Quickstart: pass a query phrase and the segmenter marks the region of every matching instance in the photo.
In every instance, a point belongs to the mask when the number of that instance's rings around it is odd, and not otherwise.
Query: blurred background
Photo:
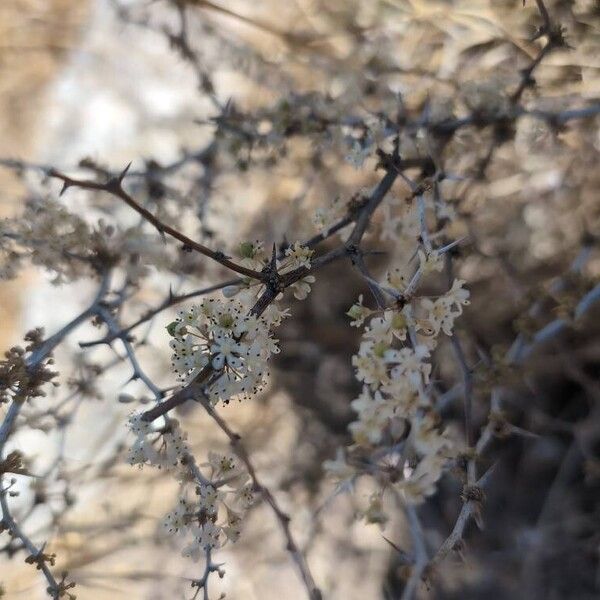
[[[306,0],[274,1],[3,0],[0,4],[0,157],[97,176],[118,172],[132,161],[131,191],[170,222],[182,224],[189,235],[232,252],[238,240],[293,241],[315,235],[315,210],[348,200],[377,183],[375,140],[353,133],[367,148],[358,158],[341,127],[353,118],[382,126],[399,115],[480,116],[483,120],[500,112],[544,42],[534,36],[542,21],[535,2],[516,0]],[[600,221],[599,116],[561,123],[525,117],[505,127],[464,127],[435,148],[416,134],[401,138],[401,156],[419,161],[433,153],[455,177],[443,188],[453,217],[444,235],[468,238],[456,258],[456,275],[467,281],[472,303],[457,325],[474,373],[474,420],[478,432],[495,418],[494,440],[485,460],[499,461],[482,506],[480,526],[469,525],[465,542],[418,591],[419,598],[597,598],[600,590],[600,420],[598,311],[592,308],[580,320],[573,317],[578,302],[598,282]],[[141,399],[146,390],[135,380],[118,344],[81,349],[79,343],[99,339],[104,332],[89,324],[74,332],[55,354],[62,381],[84,381],[97,366],[100,374],[93,390],[75,387],[66,412],[59,408],[70,389],[62,386],[30,407],[31,417],[9,441],[31,459],[30,471],[39,477],[19,477],[15,515],[33,539],[57,553],[57,573],[67,568],[79,599],[191,598],[190,581],[203,567],[181,557],[179,541],[162,537],[158,525],[177,497],[177,484],[162,473],[125,465],[128,414],[136,407],[115,401],[122,391]],[[344,313],[368,288],[355,272],[335,265],[321,272],[307,301],[291,303],[291,316],[278,333],[283,350],[275,362],[269,389],[252,401],[225,407],[223,415],[244,439],[260,475],[292,517],[292,527],[326,599],[400,598],[408,570],[396,548],[411,549],[401,513],[381,527],[355,519],[367,506],[370,485],[359,482],[353,495],[335,493],[335,486],[325,478],[321,464],[349,442],[350,402],[360,390],[350,363],[360,338]],[[546,55],[519,102],[528,109],[557,112],[590,106],[600,98],[600,4],[591,0],[547,0],[548,13],[565,28],[568,45]],[[227,574],[210,595],[259,600],[303,598],[305,594],[271,513],[260,502],[250,513],[240,541],[217,552]],[[56,331],[91,300],[95,285],[86,279],[57,284],[50,270],[28,265],[12,280],[0,282],[0,333],[3,350],[18,342],[34,326]],[[200,258],[179,256],[157,241],[155,254],[121,320],[128,324],[166,299],[170,288],[181,294],[220,281],[225,273]],[[143,367],[162,387],[173,386],[166,327],[175,313],[167,309],[136,331],[136,352]],[[14,218],[35,195],[57,197],[61,187],[32,168],[0,170],[0,217]],[[44,581],[4,535],[0,540],[0,579],[6,599],[45,598]],[[435,548],[446,538],[460,509],[461,482],[448,473],[435,496],[420,509],[428,543]],[[462,398],[455,391],[461,376],[446,342],[436,351],[436,392],[441,416],[452,431],[462,428]],[[128,228],[140,226],[134,213],[108,196],[73,190],[60,201],[90,223],[101,218]],[[227,450],[227,441],[202,411],[186,406],[178,414],[200,463],[211,448]],[[563,333],[538,346],[518,368],[500,361],[518,335],[527,340],[558,317],[570,321]],[[373,260],[373,271],[384,274],[394,249]],[[66,420],[35,420],[35,412],[54,410]],[[410,190],[399,182],[390,194],[401,200]],[[383,228],[380,215],[373,224],[372,241]],[[501,386],[501,408],[491,398]]]

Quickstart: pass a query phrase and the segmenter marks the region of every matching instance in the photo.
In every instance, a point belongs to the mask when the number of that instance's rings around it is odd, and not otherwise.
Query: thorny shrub
[[[553,59],[555,71],[595,53],[589,29],[600,26],[592,3],[490,2],[479,16],[497,32],[465,47],[455,41],[461,30],[477,27],[469,2],[312,2],[307,10],[321,19],[321,29],[280,28],[258,15],[242,19],[224,6],[197,0],[173,1],[164,6],[113,3],[122,22],[158,32],[198,77],[199,92],[210,101],[210,142],[167,165],[152,160],[117,171],[86,158],[71,171],[8,159],[2,161],[29,185],[22,213],[0,222],[1,276],[14,279],[29,264],[47,271],[57,286],[88,280],[97,287],[93,301],[53,336],[35,328],[24,337],[29,345],[10,348],[0,364],[0,397],[5,409],[0,434],[2,528],[7,536],[2,551],[11,557],[21,552],[44,575],[51,598],[76,598],[75,579],[54,573],[57,556],[24,532],[16,482],[32,475],[26,450],[11,449],[11,439],[20,428],[67,429],[79,403],[103,396],[99,381],[117,362],[128,361],[145,394],[123,390],[118,401],[132,405],[125,452],[118,448],[107,469],[123,461],[177,480],[178,494],[162,523],[166,535],[182,537],[181,553],[202,565],[191,591],[208,599],[210,575],[226,576],[226,568],[215,560],[219,550],[243,537],[244,519],[257,503],[266,503],[283,532],[287,549],[310,599],[326,597],[334,593],[314,577],[275,491],[263,485],[245,442],[226,422],[240,402],[253,403],[269,389],[270,374],[286,356],[286,326],[319,289],[321,272],[334,273],[341,289],[330,286],[318,305],[348,296],[346,327],[359,330],[350,359],[354,382],[348,385],[346,435],[331,435],[322,464],[328,497],[361,492],[355,516],[386,531],[403,514],[411,539],[409,551],[389,539],[392,557],[386,598],[446,593],[448,555],[468,548],[467,526],[472,518],[482,527],[488,492],[517,458],[501,449],[516,438],[523,444],[558,431],[571,436],[571,448],[589,486],[598,484],[597,421],[573,420],[548,405],[525,410],[520,399],[545,393],[531,358],[554,347],[575,380],[590,394],[590,416],[598,411],[597,381],[583,359],[570,355],[599,298],[597,173],[591,169],[598,146],[599,104],[544,65]],[[239,240],[210,226],[210,210],[221,201],[214,182],[233,176],[250,185],[252,172],[300,178],[304,203],[268,217],[284,225],[253,224]],[[162,324],[170,339],[172,374],[158,384],[136,355],[145,341],[132,333],[150,321]],[[230,65],[270,92],[269,101],[243,106],[234,98],[224,101],[211,77],[210,63]],[[198,404],[228,438],[231,448],[197,456],[186,431],[186,412],[173,416],[186,403]],[[66,377],[52,371],[53,352],[73,330],[88,320],[101,330],[100,338],[84,344]],[[268,46],[227,37],[211,20],[225,15],[273,38],[282,54],[302,59],[292,69],[267,54]],[[50,534],[75,502],[65,469],[56,468],[38,482],[33,506],[49,501],[47,489],[62,482],[65,488]],[[586,529],[588,492],[578,482],[580,532],[572,538],[574,552],[587,552],[597,535]],[[537,598],[542,561],[533,540],[520,564],[535,572],[523,586]],[[549,204],[509,202],[534,177]],[[156,307],[145,307],[144,292],[158,277],[170,291]],[[585,574],[572,590],[548,584],[561,597],[589,597],[589,563]],[[100,345],[122,348],[117,360],[98,365],[86,355]],[[195,47],[195,33],[211,34],[219,50]],[[526,235],[510,222],[517,210],[532,232]],[[122,207],[142,218],[132,226],[121,224]],[[544,540],[544,502],[535,535]],[[577,76],[592,80],[591,68],[582,63]],[[495,598],[511,589],[497,577]],[[553,488],[564,485],[561,458]],[[48,396],[49,384],[71,390]],[[109,198],[120,209],[112,214],[105,209]],[[500,306],[512,295],[512,312]],[[519,40],[505,29],[519,26]],[[189,292],[172,291],[173,280]],[[454,511],[450,530],[444,519]]]

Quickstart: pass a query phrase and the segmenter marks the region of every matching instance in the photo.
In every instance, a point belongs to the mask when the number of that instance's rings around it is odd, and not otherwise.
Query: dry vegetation
[[[288,2],[169,0],[158,2],[99,0],[84,21],[84,9],[56,0],[43,15],[35,2],[9,2],[0,8],[2,31],[24,14],[23,29],[0,50],[3,140],[1,164],[22,184],[2,194],[3,207],[21,203],[0,225],[0,273],[3,279],[2,323],[16,320],[14,298],[47,294],[39,273],[63,289],[69,320],[30,323],[22,346],[10,348],[0,366],[1,583],[5,598],[109,598],[387,598],[596,598],[600,590],[600,381],[599,363],[600,237],[600,6],[594,1],[534,0],[296,0]],[[79,157],[79,164],[43,164],[35,148],[43,88],[55,74],[65,45],[76,55],[98,16],[109,11],[114,39],[131,44],[130,56],[150,45],[154,52],[144,58],[193,81],[196,99],[173,117],[171,135],[146,140],[143,153],[122,161],[123,149]],[[18,85],[14,81],[35,37],[36,57]],[[155,125],[139,107],[140,129]],[[23,287],[24,277],[38,277],[39,287]],[[209,313],[209,297],[223,312]],[[177,149],[164,159],[166,143]]]

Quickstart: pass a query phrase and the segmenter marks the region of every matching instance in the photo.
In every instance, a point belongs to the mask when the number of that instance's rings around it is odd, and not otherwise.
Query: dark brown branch
[[[225,267],[244,276],[259,280],[264,280],[262,273],[246,268],[231,261],[221,251],[215,251],[193,240],[169,225],[161,221],[148,210],[142,206],[122,188],[122,182],[127,173],[128,167],[118,177],[112,178],[105,184],[91,180],[75,179],[67,176],[52,168],[47,171],[48,176],[62,180],[63,184],[61,194],[71,187],[106,192],[122,200],[152,225],[162,235],[167,234],[184,244],[184,248],[194,250],[214,260]]]
[[[544,30],[548,32],[550,31],[552,27],[549,13],[545,5],[543,0],[535,0],[539,11],[541,15],[544,22]]]
[[[563,31],[560,25],[555,26],[552,22],[548,11],[543,0],[536,0],[537,7],[543,20],[543,24],[539,29],[533,39],[539,38],[543,36],[547,36],[548,40],[532,61],[529,66],[522,70],[521,75],[521,80],[517,88],[510,97],[511,102],[514,104],[518,103],[524,91],[535,83],[532,77],[534,71],[540,64],[545,56],[552,50],[558,47],[565,47],[566,43],[563,36]]]

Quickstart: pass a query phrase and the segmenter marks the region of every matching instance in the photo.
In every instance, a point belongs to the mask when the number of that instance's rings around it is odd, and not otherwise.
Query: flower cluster
[[[161,269],[169,268],[172,262],[170,255],[161,244],[157,244],[157,234],[146,233],[140,226],[121,228],[108,223],[101,219],[94,225],[87,222],[80,216],[71,212],[58,201],[40,197],[35,197],[27,201],[23,214],[16,218],[3,220],[0,224],[0,279],[13,279],[28,260],[35,265],[44,267],[51,273],[55,284],[71,282],[96,271],[118,266],[124,271],[128,281],[136,283],[150,272],[149,266]]]
[[[207,463],[197,466],[186,442],[187,437],[175,419],[168,419],[165,427],[157,431],[152,424],[143,420],[142,414],[133,414],[129,421],[129,428],[136,438],[129,452],[128,460],[130,464],[142,466],[146,464],[163,469],[174,470],[182,486],[174,509],[165,516],[162,526],[168,534],[191,535],[191,541],[183,550],[183,555],[198,560],[202,553],[220,547],[228,541],[234,542],[240,537],[243,514],[254,503],[254,490],[248,474],[236,457],[210,452]]]
[[[44,386],[50,382],[57,388],[58,384],[55,379],[59,373],[52,370],[54,363],[52,356],[46,358],[32,368],[30,361],[35,350],[39,349],[43,342],[44,334],[43,328],[36,328],[26,333],[24,340],[29,343],[24,346],[14,346],[8,349],[0,360],[0,404],[12,402],[22,403],[29,399],[47,396]]]
[[[314,251],[298,242],[285,249],[285,258],[276,260],[278,274],[285,274],[300,268],[310,269],[312,255]],[[271,263],[271,258],[266,252],[262,243],[258,242],[242,242],[238,249],[239,262],[243,266],[260,272]],[[297,300],[304,300],[311,291],[311,286],[315,281],[315,276],[307,275],[289,286]],[[224,289],[224,295],[229,298],[237,295],[241,292],[252,290],[253,283],[248,280],[241,284],[229,286]],[[262,284],[254,293],[254,298],[264,291]]]
[[[357,378],[363,385],[361,395],[351,403],[358,417],[349,427],[354,442],[346,457],[341,450],[334,461],[326,461],[325,467],[339,482],[350,482],[360,475],[376,473],[379,489],[365,514],[369,522],[385,523],[382,513],[382,497],[387,486],[393,486],[404,495],[407,502],[418,503],[435,492],[436,484],[453,452],[451,440],[439,427],[439,419],[430,398],[431,355],[440,332],[451,336],[455,320],[468,302],[469,292],[463,288],[464,281],[455,280],[450,290],[438,298],[418,297],[402,306],[375,311],[363,306],[362,297],[348,312],[354,326],[364,327],[362,339],[358,352],[353,358]]]
[[[18,218],[4,220],[0,226],[0,249],[2,256],[2,264],[0,268],[0,277],[6,279],[15,277],[22,265],[23,259],[28,259],[35,265],[43,266],[53,272],[56,284],[73,280],[82,275],[82,262],[77,257],[87,256],[90,237],[92,233],[90,228],[84,220],[69,211],[57,201],[36,197],[27,201],[23,214]]]
[[[313,223],[320,232],[327,233],[348,211],[347,203],[343,201],[341,197],[337,196],[325,206],[319,206],[315,211],[313,218]]]
[[[182,381],[189,382],[203,369],[210,366],[213,372],[205,390],[214,403],[220,400],[227,402],[233,397],[249,397],[262,388],[268,375],[267,361],[272,354],[279,352],[276,339],[271,337],[272,319],[280,316],[270,312],[261,317],[251,315],[243,303],[235,299],[221,300],[210,298],[200,304],[179,312],[177,318],[167,328],[172,337],[170,344],[173,351],[172,364]]]
[[[221,547],[228,542],[234,542],[239,539],[244,514],[253,503],[255,499],[253,488],[248,475],[237,459],[232,456],[210,452],[208,463],[202,465],[208,472],[208,477],[192,486],[188,485],[183,486],[174,509],[165,516],[161,527],[168,533],[188,537],[188,544],[184,547],[182,555],[197,561],[203,553]]]
[[[155,430],[152,423],[145,421],[142,414],[133,414],[129,420],[129,429],[137,437],[128,452],[128,462],[132,465],[140,465],[149,464],[162,469],[175,469],[190,456],[186,444],[186,434],[180,429],[178,421],[171,419],[167,422],[167,426],[160,431]]]

